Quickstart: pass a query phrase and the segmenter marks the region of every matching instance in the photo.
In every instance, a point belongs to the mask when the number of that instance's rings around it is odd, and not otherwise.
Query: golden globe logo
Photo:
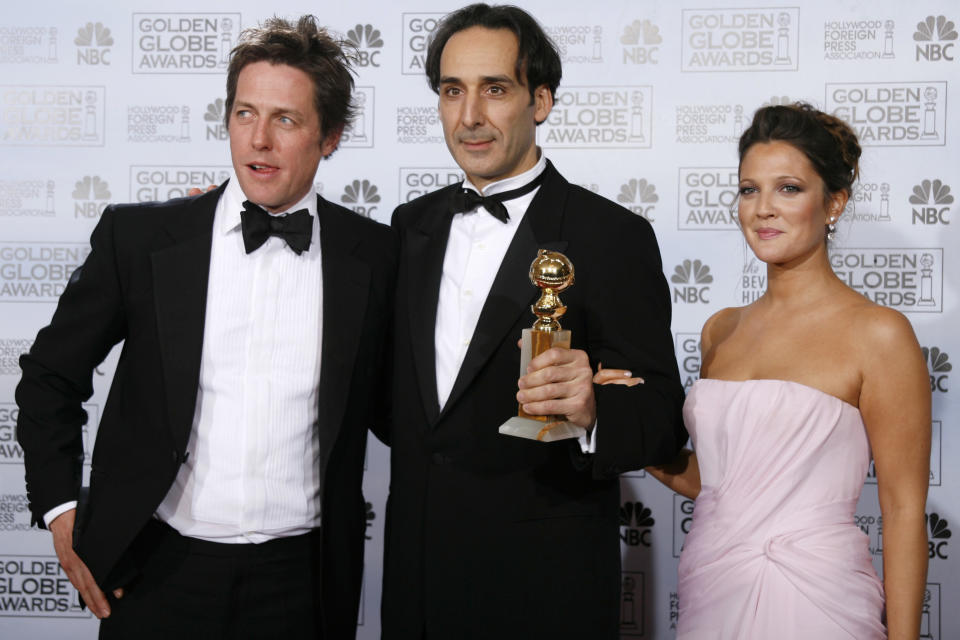
[[[227,166],[184,166],[162,165],[130,165],[130,200],[137,202],[160,202],[175,198],[187,196],[191,187],[204,189],[211,185],[219,185],[229,178],[231,169]]]
[[[558,90],[555,104],[548,118],[537,131],[539,143],[544,147],[578,149],[651,148],[652,142],[653,87],[647,85],[641,86],[620,86],[562,87]]]
[[[888,306],[903,312],[928,313],[938,313],[942,311],[943,297],[943,248],[837,248],[832,251],[829,258],[835,274],[849,286],[877,304]]]
[[[799,7],[776,7],[771,8],[745,8],[709,10],[697,9],[682,9],[682,71],[757,71],[798,70],[799,37],[798,33]]]
[[[19,409],[15,403],[0,403],[0,464],[17,464],[22,463],[23,457],[23,452],[16,438],[16,426]]]
[[[41,242],[22,242],[18,243],[0,242],[0,302],[56,302],[63,291],[72,273],[83,263],[90,251],[89,245],[85,243]]]
[[[861,144],[865,146],[928,146],[945,144],[947,83],[942,81],[925,82],[830,83],[825,84],[826,97],[825,102],[827,111],[849,123],[857,134]]]
[[[133,13],[133,23],[132,72],[136,74],[199,74],[220,73],[227,67],[230,52],[239,34],[241,19],[240,13]]]
[[[7,85],[0,87],[0,144],[8,145],[69,146],[104,146],[105,109],[105,86],[53,86]]]
[[[700,338],[700,333],[677,333],[675,337],[675,352],[684,392],[687,393],[699,377],[701,363]]]
[[[402,30],[403,46],[401,60],[402,67],[401,73],[405,75],[420,75],[424,73],[425,67],[425,57],[430,37],[437,27],[439,22],[445,14],[433,12],[434,13],[402,13]]]
[[[56,556],[28,555],[0,555],[0,617],[42,617],[91,618],[92,614],[80,605],[79,596],[60,566]]]
[[[694,501],[679,494],[674,494],[673,499],[673,543],[672,554],[674,558],[679,558],[682,551],[686,536],[690,531],[693,523]]]
[[[457,167],[400,167],[399,172],[399,202],[404,203],[446,186],[460,182],[464,179],[463,171]]]
[[[734,167],[680,167],[679,171],[678,230],[737,230],[737,225],[735,210],[739,189],[738,169]]]

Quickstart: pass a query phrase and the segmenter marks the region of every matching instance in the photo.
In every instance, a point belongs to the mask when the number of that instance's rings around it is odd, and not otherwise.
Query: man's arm
[[[83,459],[82,428],[88,417],[81,404],[92,395],[93,370],[123,337],[125,330],[113,243],[113,210],[106,209],[91,238],[92,250],[85,261],[71,276],[49,325],[40,331],[29,353],[19,359],[23,374],[16,391],[18,408],[17,438],[24,452],[27,492],[34,524],[45,527],[44,514],[77,500],[80,489]],[[72,549],[73,529],[76,511],[68,508],[49,521],[58,560],[91,610],[98,617],[109,615],[109,607],[87,568]]]
[[[593,278],[579,279],[578,285],[592,287],[584,311],[588,316],[587,354],[578,350],[550,350],[531,362],[532,373],[521,379],[518,400],[530,403],[531,413],[559,413],[588,428],[596,423],[602,432],[595,453],[585,464],[591,464],[595,476],[602,477],[672,460],[687,438],[681,416],[683,397],[670,329],[671,312],[669,294],[653,230],[645,220],[632,216],[622,218],[616,229],[606,229],[596,240],[604,249],[595,253],[595,264],[589,265]],[[593,385],[590,362],[601,362],[608,367],[628,370],[645,380],[641,385]]]

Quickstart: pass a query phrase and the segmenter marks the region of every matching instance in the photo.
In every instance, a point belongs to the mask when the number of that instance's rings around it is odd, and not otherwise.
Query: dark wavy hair
[[[506,29],[514,34],[518,43],[518,54],[515,66],[515,74],[518,80],[526,82],[532,102],[536,88],[545,85],[549,88],[554,99],[562,76],[562,67],[559,54],[555,44],[534,18],[520,8],[509,5],[492,6],[480,3],[464,7],[444,17],[431,37],[426,56],[425,67],[429,85],[435,93],[439,93],[440,75],[440,59],[444,48],[450,37],[461,31],[478,26],[493,30]]]
[[[227,75],[225,121],[228,126],[236,94],[238,78],[243,68],[249,64],[264,61],[274,65],[284,64],[299,69],[312,79],[314,87],[314,104],[319,117],[322,137],[342,129],[350,123],[355,114],[352,98],[354,83],[351,54],[353,47],[344,41],[335,39],[323,28],[319,27],[313,15],[303,15],[296,23],[277,17],[266,20],[261,26],[244,30],[241,34],[239,43],[232,51]]]
[[[761,107],[755,113],[751,125],[742,135],[739,142],[739,158],[741,166],[746,153],[754,144],[780,141],[788,143],[805,154],[824,183],[826,196],[843,190],[849,197],[852,193],[852,186],[859,174],[859,161],[862,151],[856,135],[848,124],[836,117],[823,112],[804,102],[797,102],[791,105]]]

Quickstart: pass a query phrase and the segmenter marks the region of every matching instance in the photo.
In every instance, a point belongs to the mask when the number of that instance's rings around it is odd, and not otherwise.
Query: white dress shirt
[[[435,328],[435,350],[436,380],[440,409],[446,404],[475,331],[484,304],[510,244],[527,210],[540,188],[539,186],[526,194],[504,202],[510,219],[504,223],[492,216],[481,206],[468,212],[454,214],[450,229],[442,270]],[[477,192],[484,196],[490,196],[522,187],[538,177],[546,168],[546,157],[541,151],[536,165],[524,173],[491,183],[480,191],[465,178],[463,187]],[[581,446],[586,454],[595,451],[596,439],[591,433],[580,438]]]
[[[234,175],[218,203],[214,221],[204,333],[196,411],[187,450],[189,454],[156,514],[183,535],[219,542],[259,542],[306,532],[320,525],[319,449],[317,431],[322,319],[322,275],[316,193],[311,192],[287,211],[306,209],[314,219],[310,248],[299,256],[274,235],[252,253],[246,255],[241,232],[242,203],[246,199]]]

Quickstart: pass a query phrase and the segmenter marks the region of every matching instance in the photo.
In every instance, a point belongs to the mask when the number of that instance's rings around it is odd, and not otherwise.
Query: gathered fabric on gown
[[[701,378],[689,392],[683,412],[698,460],[702,486],[679,563],[679,616],[677,638],[682,640],[761,639],[870,640],[887,637],[882,621],[883,588],[870,559],[867,536],[854,524],[855,510],[872,455],[859,409],[836,397],[803,384],[780,380],[729,381]]]

